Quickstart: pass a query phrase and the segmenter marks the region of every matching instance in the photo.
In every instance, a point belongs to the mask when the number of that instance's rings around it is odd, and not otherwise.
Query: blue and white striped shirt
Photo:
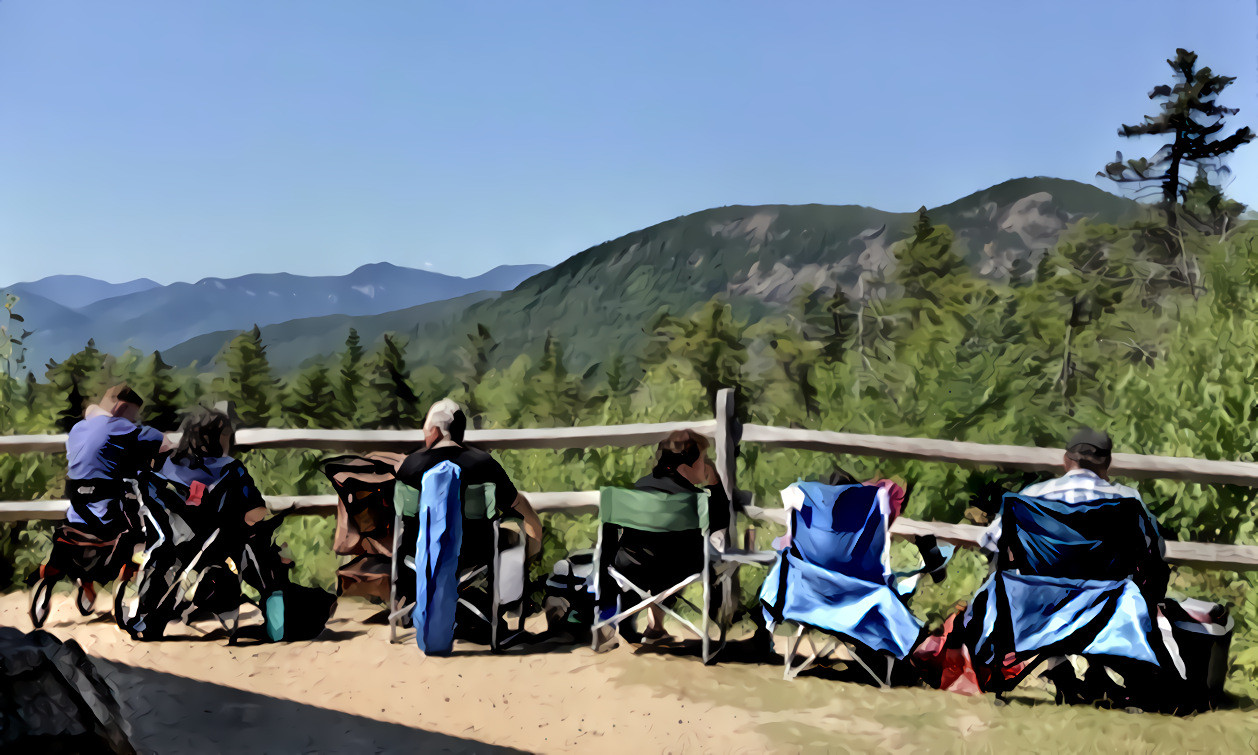
[[[1089,469],[1074,469],[1059,477],[1029,486],[1021,494],[1027,496],[1074,504],[1098,500],[1129,498],[1144,502],[1136,489],[1106,480]],[[1002,531],[1000,519],[998,517],[980,536],[979,542],[981,549],[993,553],[997,551],[997,544]],[[1159,553],[1165,554],[1165,544],[1154,529]],[[1146,512],[1151,522],[1155,521],[1146,506]]]

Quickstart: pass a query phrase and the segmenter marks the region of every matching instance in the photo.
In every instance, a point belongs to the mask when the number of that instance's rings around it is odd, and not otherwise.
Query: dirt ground
[[[1150,751],[1258,751],[1258,717],[1253,710],[1230,710],[1185,718],[1053,706],[1036,690],[1008,705],[924,689],[883,690],[834,678],[833,672],[783,681],[780,666],[749,661],[737,646],[717,666],[703,667],[690,643],[667,651],[623,645],[601,656],[584,647],[550,643],[491,654],[482,646],[458,644],[450,658],[425,658],[412,641],[390,646],[385,625],[369,621],[378,610],[363,602],[345,601],[317,641],[229,647],[215,623],[198,624],[204,633],[180,627],[171,640],[136,644],[114,626],[108,613],[89,619],[78,617],[68,594],[57,596],[46,629],[63,639],[74,638],[94,657],[117,690],[138,748],[155,753],[267,752],[655,752],[927,752],[1019,750]],[[0,623],[30,630],[25,592],[0,596]]]

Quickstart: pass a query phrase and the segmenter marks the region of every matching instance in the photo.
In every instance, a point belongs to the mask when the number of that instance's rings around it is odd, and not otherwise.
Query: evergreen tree
[[[498,345],[485,324],[477,323],[475,331],[467,335],[468,342],[459,350],[459,364],[456,370],[456,375],[463,389],[463,397],[470,425],[476,428],[482,427],[481,415],[486,411],[476,398],[476,389],[489,370]]]
[[[386,333],[377,351],[373,354],[367,371],[368,391],[367,403],[369,410],[368,425],[376,428],[399,429],[418,427],[422,425],[421,409],[417,408],[417,399],[409,383],[405,369],[405,354],[406,342]]]
[[[155,351],[137,366],[132,380],[135,388],[146,401],[144,407],[144,423],[164,432],[171,432],[178,428],[180,421],[180,412],[183,407],[180,402],[180,391],[173,375],[171,365],[165,363],[159,351]]]
[[[746,349],[741,339],[746,323],[736,319],[731,306],[727,302],[715,298],[702,305],[685,318],[676,318],[662,310],[653,318],[648,331],[650,338],[644,363],[651,366],[662,365],[671,370],[686,368],[701,385],[706,396],[708,406],[714,406],[717,392],[723,388],[741,389],[742,385],[742,368],[747,359]]]
[[[328,375],[328,369],[321,363],[317,363],[301,371],[295,379],[287,387],[284,405],[286,423],[298,427],[332,428],[340,421],[341,417],[336,404],[334,386]]]
[[[1247,125],[1229,136],[1220,138],[1226,116],[1235,115],[1239,109],[1220,106],[1216,99],[1236,78],[1214,74],[1209,67],[1197,68],[1198,55],[1180,47],[1174,59],[1166,60],[1174,73],[1174,84],[1154,87],[1148,98],[1160,102],[1159,113],[1144,117],[1144,122],[1136,125],[1122,125],[1118,132],[1121,137],[1162,136],[1171,138],[1152,157],[1123,160],[1121,153],[1099,174],[1120,183],[1133,183],[1156,189],[1160,192],[1162,208],[1168,213],[1168,225],[1173,232],[1178,226],[1178,205],[1189,189],[1185,166],[1196,166],[1200,169],[1224,171],[1219,160],[1253,139],[1253,133]]]
[[[105,356],[96,348],[94,339],[89,339],[84,349],[58,364],[54,359],[48,362],[46,374],[47,379],[64,398],[61,407],[56,416],[55,426],[62,432],[66,432],[81,419],[88,403],[103,392],[107,376],[103,374],[105,365]]]
[[[336,387],[336,407],[340,426],[346,428],[354,428],[359,418],[358,413],[359,394],[362,387],[362,362],[364,350],[360,342],[360,336],[355,328],[351,328],[346,339],[345,348],[340,357],[339,381]]]
[[[805,293],[798,297],[792,309],[800,313],[802,323],[802,335],[821,344],[821,356],[828,361],[840,361],[854,340],[857,315],[855,302],[846,294],[838,281],[833,280],[833,293],[827,296],[822,289]]]
[[[278,381],[272,374],[259,328],[256,324],[251,330],[242,333],[228,343],[218,360],[226,374],[218,377],[215,382],[215,392],[218,398],[233,402],[244,427],[266,427],[273,416],[278,390]]]
[[[892,278],[902,289],[904,298],[938,305],[938,290],[949,285],[949,280],[970,271],[964,261],[953,249],[954,235],[947,226],[933,226],[925,210],[923,206],[919,211],[912,236],[896,248],[897,263]]]
[[[543,352],[536,369],[530,377],[532,402],[528,409],[541,423],[560,426],[574,425],[582,408],[583,398],[579,379],[569,374],[564,363],[562,344],[548,332],[543,345]]]

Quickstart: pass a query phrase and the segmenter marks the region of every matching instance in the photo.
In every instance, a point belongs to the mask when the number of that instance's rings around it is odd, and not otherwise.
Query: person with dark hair
[[[265,501],[244,464],[230,455],[234,442],[234,431],[230,417],[226,412],[197,406],[187,413],[179,428],[180,438],[177,446],[160,470],[162,476],[190,487],[191,496],[198,501],[207,489],[221,483],[230,491],[225,499],[220,514],[227,519],[223,524],[243,532],[265,518],[267,512]]]
[[[625,527],[620,529],[613,566],[633,583],[654,594],[665,590],[687,576],[703,569],[702,533],[698,530],[677,532],[651,532]],[[714,467],[707,457],[708,439],[694,431],[682,430],[671,433],[657,447],[651,473],[639,479],[633,486],[638,490],[672,494],[708,492],[709,525],[712,532],[723,531],[729,524],[729,502]],[[649,607],[648,626],[641,636],[642,644],[666,643],[671,639],[663,624],[665,612],[658,604]]]
[[[420,490],[424,473],[443,461],[451,461],[461,469],[460,482],[464,492],[468,486],[492,483],[495,487],[496,508],[501,512],[521,519],[526,540],[526,552],[530,558],[541,552],[542,524],[524,495],[519,492],[499,463],[485,451],[466,445],[463,440],[467,424],[466,414],[456,402],[448,398],[435,402],[427,413],[424,425],[425,447],[405,458],[398,467],[396,479]],[[488,564],[491,523],[485,520],[464,520],[460,561],[466,564]]]

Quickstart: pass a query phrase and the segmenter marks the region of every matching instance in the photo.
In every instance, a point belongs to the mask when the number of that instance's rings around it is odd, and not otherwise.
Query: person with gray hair
[[[464,492],[469,485],[494,483],[497,509],[508,516],[521,518],[529,558],[541,551],[542,526],[540,520],[528,501],[516,488],[501,465],[485,451],[463,444],[467,422],[465,412],[455,401],[445,398],[434,403],[428,411],[424,425],[424,448],[406,457],[398,468],[396,479],[417,489],[421,488],[423,474],[442,461],[452,461],[461,469],[460,482]],[[487,550],[491,524],[483,520],[474,521],[465,519],[463,523],[463,545],[460,554],[460,563],[471,564],[488,563],[491,554]]]

